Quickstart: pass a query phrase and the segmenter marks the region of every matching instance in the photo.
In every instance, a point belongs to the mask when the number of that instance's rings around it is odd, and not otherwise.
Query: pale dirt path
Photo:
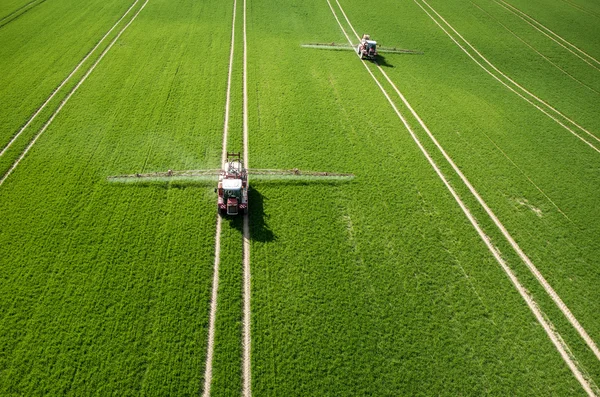
[[[532,297],[523,286],[503,258],[500,252],[491,242],[491,238],[487,236],[475,218],[422,144],[383,86],[371,71],[363,60],[363,65],[374,80],[408,131],[415,142],[438,176],[450,192],[457,203],[496,260],[501,266],[511,281],[551,340],[574,375],[588,395],[595,396],[594,389],[598,389],[584,376],[566,344],[551,322],[547,320]],[[433,140],[457,172],[457,167],[441,147],[419,117],[380,66],[376,65],[394,88],[415,117]],[[329,0],[327,0],[332,13],[350,44],[352,43],[339,20]],[[340,5],[340,10],[351,27],[352,25]],[[458,170],[460,177],[465,181],[464,175]],[[467,181],[469,187],[474,193],[474,189]],[[482,198],[475,192],[477,199]],[[500,223],[494,215],[494,221]],[[506,229],[502,225],[503,233]]]
[[[583,7],[572,2],[568,0],[563,0],[563,2],[580,11],[584,13],[593,17],[598,18],[600,19],[600,16],[597,14],[584,8]]]
[[[149,0],[146,0],[139,10],[134,15],[130,21],[124,26],[118,34],[111,42],[107,48],[103,51],[98,59],[86,73],[78,83],[61,103],[57,109],[32,140],[20,156],[13,164],[11,167],[0,180],[0,186],[2,185],[23,159],[39,138],[46,130],[68,101],[85,81],[125,31],[133,22],[145,7]]]
[[[539,105],[535,103],[493,73],[484,65],[480,62],[462,45],[425,9],[419,1],[413,0],[442,30],[463,52],[488,74],[514,93],[550,118],[573,135],[589,146],[598,153],[600,153],[600,149],[575,131],[549,112],[553,112],[558,116],[562,117],[564,121],[569,123],[587,134],[595,140],[600,141],[600,139],[580,125],[560,112],[544,101],[527,90],[498,69],[467,41],[430,6],[424,0],[420,0],[425,4],[445,22],[478,56],[494,70],[508,81],[528,95],[539,103]],[[546,110],[541,107],[545,106]]]
[[[211,299],[209,319],[209,324],[206,361],[205,365],[204,386],[203,396],[206,397],[210,396],[211,390],[213,367],[216,321],[216,317],[218,301],[219,275],[222,217],[217,213],[217,219],[215,239],[215,253]],[[230,113],[231,87],[233,66],[235,37],[235,24],[236,18],[237,0],[233,0],[232,30],[231,34],[230,51],[225,108],[222,146],[221,167],[224,167],[227,155],[227,146],[229,125]]]
[[[40,4],[46,0],[33,0],[11,12],[1,19],[0,20],[0,28],[1,28],[19,17],[36,6]],[[10,21],[6,21],[10,19]]]
[[[599,61],[562,37],[532,17],[503,0],[494,0],[494,2],[500,5],[521,19],[553,41],[595,69],[600,71],[600,61]]]
[[[251,388],[251,278],[250,255],[250,237],[248,212],[247,210],[243,220],[243,312],[243,388],[242,393],[244,397],[249,397],[252,395]],[[244,168],[249,168],[248,145],[249,147],[248,137],[249,133],[248,120],[248,95],[247,72],[247,13],[246,0],[243,3],[243,134]]]
[[[477,4],[470,0],[470,2],[473,6],[477,8],[500,25],[513,36],[517,39],[523,44],[528,47],[547,62],[562,73],[568,77],[582,86],[595,93],[600,95],[600,92],[589,86],[578,79],[562,68],[557,64],[544,55],[534,47],[523,39],[512,30],[506,25],[492,15]]]
[[[43,110],[47,105],[55,96],[69,81],[80,68],[89,58],[116,27],[136,5],[140,0],[135,0],[133,4],[129,8],[121,17],[86,55],[81,61],[51,94],[46,100],[34,113],[15,135],[12,138],[9,142],[0,152],[0,157],[4,155],[5,153],[23,132]]]

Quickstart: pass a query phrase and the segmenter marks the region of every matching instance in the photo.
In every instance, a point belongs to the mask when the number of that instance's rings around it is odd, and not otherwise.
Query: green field
[[[573,395],[600,394],[600,359],[592,349],[600,340],[600,111],[600,5],[592,0],[406,0],[340,1],[314,0],[279,2],[247,0],[249,167],[354,173],[352,181],[250,181],[252,392],[255,396]],[[109,184],[109,175],[219,167],[222,150],[242,151],[243,1],[237,1],[228,148],[222,144],[234,2],[208,1],[9,1],[0,4],[0,223],[0,395],[201,395],[204,390],[215,248],[216,196],[210,183]],[[242,218],[223,219],[211,395],[242,394],[243,323]],[[302,48],[303,43],[346,43],[336,16],[353,41],[357,41],[341,9],[359,34],[368,33],[383,46],[420,50],[419,55],[381,53],[378,63],[437,140],[437,145],[373,62],[362,63],[353,52]],[[522,285],[568,353],[566,360],[464,213],[449,185]],[[538,279],[541,274],[591,339],[587,344]],[[421,150],[382,92],[386,91],[423,146]],[[537,279],[507,239],[508,234],[540,272]],[[506,230],[501,230],[480,202],[486,203]],[[436,174],[424,151],[439,168]]]

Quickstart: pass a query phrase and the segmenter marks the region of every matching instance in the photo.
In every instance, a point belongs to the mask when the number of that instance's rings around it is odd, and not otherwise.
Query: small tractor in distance
[[[367,59],[372,60],[376,59],[377,55],[377,42],[370,39],[370,35],[364,34],[361,41],[357,46],[357,52],[360,56],[361,59]]]
[[[217,188],[215,190],[218,194],[217,208],[220,215],[236,215],[240,214],[244,215],[247,211],[248,207],[248,189],[247,170],[243,166],[239,152],[235,153],[228,152],[225,165],[219,176]]]

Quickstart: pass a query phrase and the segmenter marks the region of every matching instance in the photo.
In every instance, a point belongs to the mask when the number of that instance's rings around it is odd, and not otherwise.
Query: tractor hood
[[[223,179],[222,182],[222,188],[226,190],[240,190],[242,187],[242,180],[240,179]]]

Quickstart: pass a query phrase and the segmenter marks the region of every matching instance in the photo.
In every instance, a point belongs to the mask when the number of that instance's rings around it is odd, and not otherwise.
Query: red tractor
[[[248,175],[250,174],[257,179],[276,180],[280,179],[289,180],[299,180],[306,181],[322,179],[345,180],[353,178],[353,174],[348,174],[325,172],[302,171],[295,168],[287,170],[267,169],[245,169],[239,153],[228,153],[223,169],[205,169],[174,171],[142,173],[112,176],[108,177],[108,181],[125,183],[146,182],[168,183],[172,182],[218,180],[218,184],[214,191],[218,194],[217,207],[218,213],[223,216],[228,215],[235,216],[239,214],[244,215],[248,213]]]
[[[360,55],[361,59],[368,59],[372,60],[376,59],[377,55],[377,41],[370,40],[370,36],[368,34],[364,34],[361,42],[357,46],[357,53]]]
[[[224,215],[232,215],[245,214],[248,209],[248,191],[247,170],[243,168],[243,165],[240,157],[240,153],[228,153],[226,162],[223,169],[219,175],[217,191],[218,195],[218,201],[217,205],[219,214]]]

